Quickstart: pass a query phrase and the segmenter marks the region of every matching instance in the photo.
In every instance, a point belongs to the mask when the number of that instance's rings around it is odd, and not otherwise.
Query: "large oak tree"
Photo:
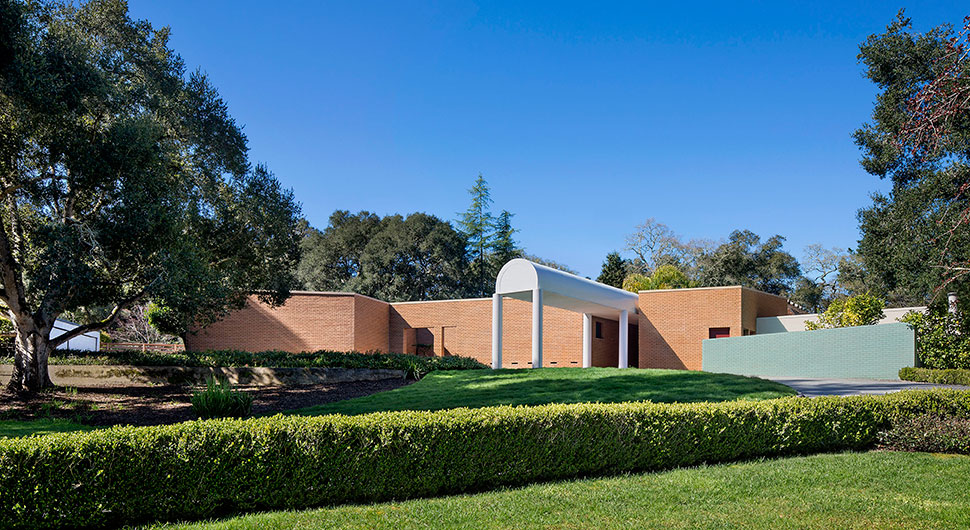
[[[182,59],[168,47],[169,30],[131,19],[121,0],[95,0],[82,5],[0,0],[0,298],[15,328],[15,367],[9,386],[17,390],[35,390],[51,385],[46,365],[50,351],[76,335],[109,326],[122,311],[148,298],[164,308],[173,327],[208,323],[243,303],[253,288],[271,303],[281,303],[287,295],[299,249],[296,225],[300,209],[266,169],[248,162],[246,139],[215,90],[202,73],[187,74]],[[109,307],[106,316],[81,323],[79,328],[51,340],[50,332],[58,315],[84,307]]]

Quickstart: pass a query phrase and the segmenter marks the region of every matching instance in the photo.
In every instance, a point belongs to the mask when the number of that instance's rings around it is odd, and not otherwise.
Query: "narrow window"
[[[600,339],[604,338],[603,337],[602,332],[602,323],[600,322],[595,322],[595,338]]]
[[[716,328],[709,328],[709,338],[712,339],[730,337],[730,327],[718,327]]]

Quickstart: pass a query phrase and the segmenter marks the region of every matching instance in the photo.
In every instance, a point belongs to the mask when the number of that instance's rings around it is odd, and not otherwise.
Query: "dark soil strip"
[[[85,424],[101,426],[118,425],[147,425],[166,424],[195,419],[190,401],[193,388],[184,386],[159,386],[155,387],[102,387],[98,388],[60,389],[29,396],[0,391],[0,419],[30,419],[42,417],[68,418]],[[254,387],[240,386],[235,388],[254,395],[253,413],[257,415],[284,411],[359,397],[394,389],[406,385],[408,381],[393,379],[378,381],[367,381],[305,386]]]

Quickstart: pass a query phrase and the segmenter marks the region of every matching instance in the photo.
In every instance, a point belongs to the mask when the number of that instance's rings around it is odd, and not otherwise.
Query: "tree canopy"
[[[649,276],[638,273],[631,274],[625,278],[622,284],[622,288],[627,291],[636,292],[643,290],[678,289],[698,286],[688,278],[686,274],[677,267],[673,265],[661,265],[654,269],[653,273]]]
[[[494,274],[491,274],[492,262],[490,255],[495,237],[495,220],[490,209],[492,202],[489,187],[483,176],[479,174],[473,187],[468,191],[472,198],[472,202],[458,221],[459,228],[466,238],[469,262],[469,268],[467,275],[470,290],[477,296],[484,296],[489,293],[490,284],[494,279]],[[505,222],[511,221],[507,216]]]
[[[202,72],[187,73],[182,59],[168,47],[169,30],[131,19],[121,0],[96,0],[81,5],[0,0],[0,216],[0,298],[16,330],[14,374],[9,385],[17,390],[48,387],[47,358],[51,349],[76,335],[108,326],[125,310],[148,298],[167,307],[171,325],[205,324],[243,303],[253,288],[270,304],[285,300],[299,253],[296,224],[300,211],[290,191],[283,189],[266,167],[249,165],[245,135],[229,114],[227,106]],[[52,340],[49,336],[56,317],[68,310],[96,306],[111,307],[106,315]]]
[[[607,254],[601,268],[601,272],[596,281],[613,287],[622,288],[624,280],[629,272],[630,266],[629,262],[621,257],[619,253],[614,251]]]
[[[510,260],[517,258],[522,257],[523,253],[522,249],[518,246],[518,242],[514,238],[514,234],[519,231],[511,225],[511,218],[515,215],[506,210],[502,210],[495,222],[491,248],[491,280],[493,281],[501,267]]]
[[[295,273],[298,283],[303,289],[315,291],[352,291],[356,289],[363,269],[364,251],[371,239],[384,228],[380,217],[370,212],[364,211],[353,214],[345,210],[337,210],[330,216],[328,226],[322,231],[306,226],[301,243],[302,256]]]
[[[464,282],[468,263],[465,238],[451,224],[431,215],[419,213],[383,217],[364,211],[355,214],[339,209],[331,215],[329,224],[323,231],[307,228],[302,242],[303,256],[295,271],[300,287],[309,290],[336,291],[351,291],[389,301],[428,300],[463,297],[468,293]]]
[[[866,67],[865,74],[880,89],[871,119],[853,135],[863,154],[861,166],[872,175],[892,181],[892,190],[886,194],[875,194],[872,204],[858,212],[862,234],[858,249],[867,282],[894,305],[926,303],[945,289],[960,291],[963,302],[970,298],[970,286],[964,277],[970,263],[970,234],[966,227],[970,196],[966,193],[970,178],[970,64],[966,45],[970,22],[959,35],[948,25],[942,25],[924,33],[913,32],[909,18],[901,11],[882,34],[872,35],[860,46],[859,60]]]
[[[700,258],[700,285],[707,286],[737,285],[757,289],[771,294],[788,295],[792,291],[794,283],[800,274],[800,266],[793,256],[781,249],[786,238],[776,235],[762,242],[759,236],[748,230],[736,230],[730,234],[728,241]]]

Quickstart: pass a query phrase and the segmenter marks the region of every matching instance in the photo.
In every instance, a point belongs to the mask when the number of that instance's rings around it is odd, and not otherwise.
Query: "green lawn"
[[[822,455],[675,470],[668,472],[555,483],[476,494],[367,505],[349,505],[317,510],[260,513],[215,522],[151,527],[158,529],[303,529],[348,528],[373,529],[422,528],[488,529],[523,528],[614,529],[637,528],[853,529],[894,528],[950,529],[970,527],[970,494],[965,486],[970,472],[970,457],[909,453],[871,452]]]
[[[27,436],[33,434],[41,435],[59,432],[66,432],[84,430],[92,430],[94,427],[84,425],[64,419],[56,419],[47,418],[27,421],[9,420],[0,420],[0,438],[7,437],[16,437]]]
[[[745,399],[755,400],[777,398],[796,394],[791,388],[771,381],[733,375],[680,370],[593,368],[546,368],[542,369],[447,371],[433,372],[414,384],[394,390],[355,399],[300,409],[294,413],[312,415],[336,413],[353,414],[394,410],[435,410],[459,407],[479,407],[501,405],[537,405],[551,403],[615,402],[648,400],[658,402],[691,402]]]

